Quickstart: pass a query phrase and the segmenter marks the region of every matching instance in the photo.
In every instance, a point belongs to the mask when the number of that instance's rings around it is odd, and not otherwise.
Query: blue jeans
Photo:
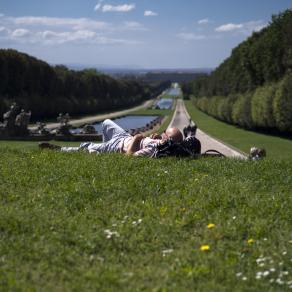
[[[99,144],[90,142],[81,143],[79,147],[62,147],[60,151],[71,152],[82,150],[86,150],[91,153],[95,152],[98,153],[121,152],[122,143],[124,139],[132,136],[110,119],[106,119],[102,124],[103,143],[97,143]]]

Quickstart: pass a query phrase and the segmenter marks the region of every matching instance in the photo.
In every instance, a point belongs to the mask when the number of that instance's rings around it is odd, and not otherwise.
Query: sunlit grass
[[[220,139],[225,142],[247,153],[249,153],[250,148],[254,146],[258,147],[262,147],[266,149],[269,157],[280,159],[280,158],[292,160],[292,140],[287,139],[270,135],[258,133],[241,129],[233,125],[228,124],[215,119],[200,111],[193,105],[191,101],[185,101],[186,106],[189,113],[192,118],[197,124],[199,128],[214,137]]]
[[[68,290],[118,290],[133,291],[138,290],[215,291],[249,291],[251,287],[255,291],[284,291],[291,287],[291,198],[292,172],[291,163],[282,160],[242,161],[227,159],[206,159],[194,160],[131,158],[121,155],[91,155],[84,153],[65,153],[46,151],[12,149],[0,149],[0,285],[2,291],[21,290],[61,291]]]

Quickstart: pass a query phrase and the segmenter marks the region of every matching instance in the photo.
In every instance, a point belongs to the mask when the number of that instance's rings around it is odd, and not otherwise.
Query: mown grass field
[[[200,111],[193,105],[191,101],[185,101],[185,104],[188,111],[194,122],[196,122],[199,128],[212,136],[221,140],[247,153],[249,153],[250,148],[254,146],[259,147],[264,147],[267,151],[267,155],[272,158],[279,159],[287,159],[292,160],[292,139],[287,139],[279,137],[254,132],[241,129],[233,125],[228,124],[215,119]]]
[[[268,159],[254,162],[215,158],[195,160],[164,159],[156,160],[131,158],[117,154],[91,155],[84,153],[66,153],[34,150],[30,147],[19,149],[1,145],[0,152],[0,291],[133,291],[137,290],[174,291],[290,291],[292,284],[291,270],[292,252],[291,221],[292,161]]]

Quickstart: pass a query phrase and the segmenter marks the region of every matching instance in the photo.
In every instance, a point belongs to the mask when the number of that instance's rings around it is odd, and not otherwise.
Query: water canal
[[[151,115],[144,115],[146,116],[138,115],[129,115],[127,116],[126,116],[114,119],[114,122],[124,129],[127,130],[133,129],[140,128],[145,126],[157,118],[159,116]],[[102,122],[100,122],[92,124],[98,133],[101,134],[102,132]],[[80,133],[82,129],[82,127],[80,128],[73,129],[72,128],[71,133],[76,134]]]

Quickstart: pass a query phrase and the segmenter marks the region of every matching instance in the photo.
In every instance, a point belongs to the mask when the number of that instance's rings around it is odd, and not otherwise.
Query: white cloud
[[[92,20],[87,18],[65,18],[45,17],[23,16],[25,17],[9,17],[5,18],[6,22],[16,25],[39,26],[44,26],[59,27],[57,26],[68,27],[76,30],[85,29],[104,29],[109,27],[109,24],[104,22]]]
[[[141,23],[133,21],[125,21],[123,26],[121,26],[120,25],[119,30],[132,30],[141,31],[145,31],[147,30]]]
[[[257,21],[251,21],[249,22],[236,24],[232,23],[225,24],[220,26],[216,28],[215,29],[216,32],[237,32],[242,34],[249,35],[253,32],[256,31],[258,31],[267,26],[267,23],[265,23],[261,20]]]
[[[225,24],[220,26],[216,28],[215,27],[215,31],[220,32],[225,32],[238,30],[242,28],[243,28],[243,24],[239,24],[227,23],[229,24]]]
[[[144,10],[144,16],[147,16],[145,17],[150,16],[158,16],[158,13],[154,12],[150,10],[146,10],[145,12]]]
[[[141,44],[137,41],[132,39],[125,39],[120,35],[124,32],[131,31],[143,31],[147,30],[143,25],[137,22],[133,21],[124,22],[117,24],[92,20],[87,18],[66,18],[44,17],[25,16],[21,17],[5,17],[0,17],[0,34],[1,40],[9,40],[14,42],[47,44],[52,45],[57,45],[67,43],[81,43],[109,45],[122,44]]]
[[[14,38],[18,38],[27,37],[30,33],[30,31],[26,29],[17,29],[15,30],[11,33],[11,37]]]
[[[178,34],[177,33],[177,37],[186,41],[201,40],[205,39],[207,37],[203,35],[197,35],[193,33],[183,32],[182,32]]]
[[[100,10],[103,12],[121,12],[126,13],[124,12],[129,12],[135,9],[135,4],[126,4],[118,5],[102,4],[103,1],[99,1],[95,7],[94,10],[96,11]]]
[[[203,25],[204,24],[208,24],[210,22],[208,18],[204,18],[206,19],[202,19],[198,21],[198,24]]]

